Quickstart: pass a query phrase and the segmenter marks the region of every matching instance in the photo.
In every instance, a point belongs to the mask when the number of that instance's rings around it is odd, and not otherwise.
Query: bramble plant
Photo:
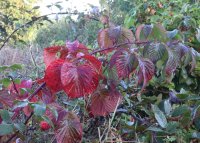
[[[199,128],[199,101],[192,101],[199,98],[199,62],[200,54],[191,47],[186,46],[179,30],[168,31],[160,24],[139,25],[134,33],[129,29],[111,24],[109,17],[104,15],[100,19],[105,28],[99,31],[97,39],[99,48],[94,50],[90,49],[78,41],[67,41],[65,46],[55,46],[44,48],[44,53],[45,73],[43,78],[35,81],[27,80],[23,80],[18,84],[10,77],[11,83],[0,91],[0,116],[0,135],[9,137],[4,142],[10,142],[13,138],[22,136],[28,129],[28,124],[31,118],[36,119],[31,122],[32,126],[44,132],[51,130],[58,143],[66,143],[87,142],[85,135],[91,134],[94,131],[95,125],[98,132],[94,138],[100,142],[120,142],[124,141],[159,142],[186,141],[200,137],[198,132]],[[108,120],[107,124],[104,130],[98,121],[102,118]],[[60,99],[60,96],[66,93],[66,99]],[[70,105],[70,102],[78,101],[75,105]],[[1,70],[4,71],[9,67],[2,67]],[[59,100],[63,100],[61,105]],[[22,123],[17,120],[25,121]],[[20,116],[23,113],[25,117]]]

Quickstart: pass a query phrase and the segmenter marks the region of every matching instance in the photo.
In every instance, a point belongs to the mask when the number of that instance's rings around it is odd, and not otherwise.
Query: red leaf
[[[148,37],[152,30],[152,29],[151,25],[147,25],[141,24],[143,25],[139,25],[136,30],[135,34],[137,42],[138,41],[146,41]]]
[[[31,115],[31,112],[34,110],[30,108],[32,107],[29,106],[27,106],[23,108],[23,111],[24,113],[27,117]]]
[[[0,103],[4,105],[5,106],[13,107],[13,104],[15,103],[13,103],[15,99],[15,96],[18,96],[14,94],[9,94],[9,91],[4,89],[2,90],[0,90]]]
[[[20,84],[15,84],[17,91],[20,92],[20,89],[24,88],[29,89],[33,88],[32,87],[32,85],[33,83],[31,79],[29,80],[22,80]],[[11,93],[16,93],[16,91],[13,84],[11,83],[9,87],[8,88]],[[23,94],[23,96],[27,96],[28,93],[27,92]]]
[[[88,64],[80,65],[74,65],[71,63],[65,62],[62,67],[61,70],[61,81],[63,85],[64,89],[64,90],[70,98],[77,98],[91,93],[97,88],[99,80],[99,74],[94,67]]]
[[[71,42],[67,42],[66,45],[70,55],[74,56],[75,58],[77,54],[77,53],[81,53],[88,54],[88,48],[84,45],[80,43],[78,42],[80,41],[75,40],[77,41]]]
[[[59,126],[64,117],[66,116],[67,112],[63,107],[56,103],[52,103],[48,105],[51,109],[54,109],[57,113],[58,116],[56,117],[54,113],[48,108],[47,107],[46,113],[45,113],[48,118],[55,124],[53,125]]]
[[[98,90],[92,95],[91,100],[91,104],[90,108],[91,112],[94,116],[105,116],[112,112],[114,112],[114,111],[116,107],[121,101],[122,96],[121,95],[117,90],[113,89],[110,90],[105,88],[101,88],[103,89]]]
[[[112,40],[110,38],[108,32],[109,29],[107,28],[108,29],[103,29],[99,31],[98,36],[98,43],[101,49],[102,48],[108,48],[113,46],[114,44]],[[110,51],[105,51],[105,53],[109,52]]]
[[[178,61],[171,50],[169,48],[168,50],[168,58],[167,62],[165,66],[165,71],[168,76],[172,74],[176,69],[178,65]]]
[[[131,44],[133,44],[134,41],[134,37],[132,31],[128,29],[120,27],[121,26],[116,26],[118,27],[107,28],[103,30],[101,30],[98,34],[98,43],[101,49],[102,48],[111,48],[116,46],[117,49],[117,47],[122,48],[129,48]],[[111,50],[106,50],[105,53],[111,52],[114,49],[109,49]],[[118,45],[123,44],[120,46]]]
[[[57,92],[61,90],[62,90],[62,86],[60,77],[61,69],[62,64],[63,66],[64,60],[60,59],[58,60],[57,60],[51,63],[48,67],[45,72],[44,80],[49,88],[51,89],[53,93]]]
[[[89,65],[90,63],[92,67],[93,66],[96,70],[99,74],[100,73],[102,72],[102,65],[100,61],[96,58],[94,56],[88,55],[84,55],[82,58],[86,59],[89,63]]]
[[[65,117],[58,129],[56,130],[55,134],[57,142],[58,143],[76,143],[81,142],[82,138],[82,126],[80,122],[78,117],[73,113],[72,112],[68,112]]]
[[[139,69],[137,74],[138,76],[138,84],[142,83],[143,81],[143,85],[141,90],[145,90],[144,89],[146,86],[149,80],[151,80],[151,79],[153,76],[155,72],[155,68],[153,63],[148,59],[144,59],[140,58],[138,59],[139,61]]]
[[[46,87],[44,87],[43,89],[42,87],[41,94],[42,92],[41,98],[42,96],[42,100],[45,104],[49,104],[55,102],[56,97],[55,96],[54,94],[51,93],[53,92],[49,91],[51,90]]]
[[[109,17],[106,15],[102,15],[100,18],[100,22],[105,25],[109,23]]]
[[[138,65],[138,61],[135,55],[136,54],[133,54],[125,50],[119,50],[115,52],[111,58],[110,63],[110,65],[112,68],[115,64],[117,70],[118,76],[123,78],[128,77],[130,73],[134,71],[137,67]]]
[[[65,56],[66,56],[68,52],[64,46],[52,46],[54,47],[49,47],[44,49],[44,62],[46,66],[46,69],[50,64],[50,63],[58,59],[59,58],[65,58]],[[59,55],[57,55],[60,51],[60,57],[57,56]]]

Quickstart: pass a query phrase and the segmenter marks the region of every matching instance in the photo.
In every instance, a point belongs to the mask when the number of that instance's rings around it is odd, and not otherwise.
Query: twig
[[[111,120],[109,120],[109,124],[107,132],[104,140],[106,141],[108,137],[109,131],[110,133],[112,123],[114,119],[117,109],[117,108],[119,104],[121,99],[119,98],[118,97],[117,105],[116,106],[113,114]],[[102,135],[103,137],[103,134]]]
[[[9,77],[13,85],[14,89],[19,96],[19,93],[16,87],[14,80],[12,76],[8,76],[8,79]]]
[[[30,100],[34,97],[33,96],[37,94],[46,84],[47,83],[45,83],[41,84],[30,96],[26,99]]]
[[[27,99],[30,100],[32,99],[34,95],[35,95],[44,87],[46,83],[44,83],[38,87]],[[15,136],[16,138],[17,133],[19,133],[19,131],[18,131],[10,137],[5,143],[9,143]],[[29,120],[33,115],[33,112],[31,112],[31,114],[26,120],[24,124],[27,124]],[[16,116],[16,115],[15,113],[12,118],[13,120]],[[22,107],[21,109],[23,109]],[[14,118],[13,119],[13,117],[14,117]]]
[[[0,48],[0,51],[2,49],[12,36],[14,34],[19,30],[34,22],[35,22],[43,18],[48,16],[57,14],[61,15],[70,14],[75,14],[75,15],[79,13],[73,13],[65,12],[61,12],[59,13],[52,13],[44,15],[37,17],[32,18],[32,20],[27,22],[27,23],[24,24],[14,30],[4,41]]]
[[[120,47],[121,46],[122,46],[130,44],[145,44],[149,43],[149,41],[145,41],[139,42],[135,41],[137,42],[127,42],[118,44],[107,48],[104,48],[95,50],[89,54],[96,54],[96,53],[105,51],[115,49]]]
[[[12,139],[16,137],[19,132],[20,131],[15,132],[5,143],[10,143],[8,142],[12,141]],[[28,117],[24,123],[26,125],[33,115],[33,113],[32,111],[29,117]]]

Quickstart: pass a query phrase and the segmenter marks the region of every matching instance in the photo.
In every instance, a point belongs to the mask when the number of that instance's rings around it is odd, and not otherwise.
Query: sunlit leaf
[[[58,60],[57,60],[51,63],[46,70],[45,73],[44,79],[48,87],[54,92],[58,92],[58,91],[62,90],[61,77],[60,78],[61,68],[64,62],[65,61],[60,59]]]
[[[99,74],[93,66],[87,64],[79,65],[75,65],[71,63],[67,62],[65,62],[62,67],[61,72],[61,81],[63,85],[64,89],[63,87],[64,90],[70,98],[77,98],[91,93],[97,88],[99,80]]]
[[[79,53],[88,54],[88,48],[84,45],[80,43],[78,42],[80,41],[75,40],[77,41],[69,42],[69,40],[66,44],[66,46],[69,52],[69,55],[73,57],[69,57],[69,56],[67,57],[72,58],[77,57],[75,56]]]
[[[60,58],[65,58],[65,56],[66,56],[68,52],[64,46],[55,46],[53,47],[48,47],[44,49],[44,62],[46,66],[46,68],[54,61]],[[61,55],[58,55],[59,54]]]

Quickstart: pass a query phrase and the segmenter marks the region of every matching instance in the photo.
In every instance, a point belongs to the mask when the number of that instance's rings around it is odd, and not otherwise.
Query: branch
[[[61,15],[70,14],[75,14],[75,15],[79,13],[73,13],[65,12],[61,12],[59,13],[53,13],[44,15],[37,17],[32,18],[32,20],[22,25],[14,30],[5,40],[1,46],[0,49],[1,50],[9,40],[12,36],[13,35],[19,30],[34,22],[35,22],[43,18],[48,16],[57,14]]]
[[[105,51],[115,49],[120,47],[121,46],[122,46],[130,44],[146,44],[150,42],[151,41],[145,41],[139,42],[135,41],[137,42],[127,42],[118,44],[111,47],[99,49],[95,50],[89,54],[96,54],[96,53]]]
[[[26,99],[30,100],[34,97],[33,96],[37,94],[46,84],[47,83],[45,83],[41,84],[30,96]]]
[[[46,84],[47,83],[44,83],[40,85],[27,99],[30,100],[34,97],[33,96],[37,94]],[[9,143],[12,139],[16,137],[19,132],[20,131],[15,132],[5,143]],[[32,111],[29,117],[28,117],[24,123],[26,125],[31,117],[32,117],[34,113]],[[16,111],[12,118],[12,121],[16,116],[16,112],[18,115],[18,111],[17,113]],[[20,110],[23,109],[22,107]]]
[[[19,96],[19,93],[17,89],[16,85],[12,76],[8,76],[8,79],[9,77],[12,82],[14,89]]]
[[[16,137],[19,132],[20,131],[15,132],[5,143],[10,143],[8,142],[12,141],[12,139]],[[28,117],[24,123],[26,125],[33,115],[33,113],[32,111],[29,117]]]
[[[34,97],[32,96],[34,96],[47,84],[45,83],[44,83],[38,87],[27,99],[30,100]],[[19,108],[21,109],[15,112],[11,118],[12,118],[13,121],[17,116],[18,116],[19,112],[20,111],[24,108]]]

